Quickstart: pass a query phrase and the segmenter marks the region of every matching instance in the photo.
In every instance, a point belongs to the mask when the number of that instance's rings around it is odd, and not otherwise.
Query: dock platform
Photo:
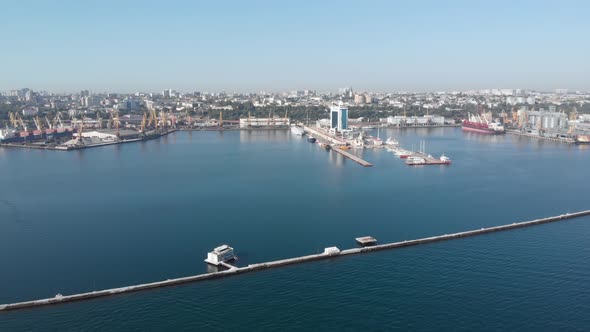
[[[361,237],[355,238],[355,239],[358,244],[362,246],[366,246],[375,245],[377,242],[378,241],[374,238],[370,236],[363,236],[365,237]]]
[[[327,132],[318,128],[314,128],[306,126],[304,126],[304,130],[312,134],[316,139],[320,139],[329,142],[334,145],[331,150],[342,155],[343,156],[352,160],[364,167],[371,167],[374,165],[344,150],[338,147],[348,144],[344,140],[334,137]]]
[[[363,166],[364,167],[371,167],[374,165],[348,152],[337,147],[336,147],[331,150],[342,155],[350,159]]]

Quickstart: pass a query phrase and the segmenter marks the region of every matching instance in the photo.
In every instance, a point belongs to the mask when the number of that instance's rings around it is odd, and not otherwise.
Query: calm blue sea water
[[[407,148],[426,139],[426,149],[436,157],[443,152],[454,160],[453,166],[409,167],[384,149],[358,151],[375,166],[367,169],[283,131],[176,133],[158,140],[65,153],[45,151],[0,149],[0,304],[128,285],[200,273],[208,269],[202,261],[209,250],[224,242],[236,247],[240,265],[313,253],[334,245],[342,249],[354,246],[354,236],[373,235],[382,243],[527,220],[589,208],[587,176],[590,154],[587,148],[506,136],[483,136],[464,133],[455,128],[380,131],[381,137],[394,136]],[[238,329],[387,330],[396,328],[418,330],[589,330],[590,322],[590,269],[586,263],[590,253],[590,217],[566,222],[398,250],[300,265],[230,278],[91,301],[0,314],[0,330],[91,330]]]

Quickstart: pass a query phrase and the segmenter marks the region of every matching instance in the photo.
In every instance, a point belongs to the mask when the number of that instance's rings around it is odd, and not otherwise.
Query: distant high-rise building
[[[23,116],[24,117],[32,116],[37,115],[38,111],[38,108],[36,107],[27,107],[22,110]]]
[[[80,92],[80,96],[83,97],[89,97],[90,95],[90,91],[88,90],[83,90]]]
[[[358,94],[354,96],[354,100],[355,104],[365,104],[366,102],[365,95],[359,94]]]
[[[145,100],[145,105],[148,111],[150,112],[154,110],[153,103],[153,101],[149,100]]]
[[[354,97],[354,93],[352,87],[348,87],[350,88],[340,88],[339,90],[339,94],[344,98],[352,98]]]
[[[348,109],[341,104],[339,105],[335,105],[331,106],[330,113],[330,127],[339,131],[348,129]]]
[[[163,89],[163,94],[164,98],[172,98],[174,95],[173,91],[170,89],[165,89],[164,91]]]

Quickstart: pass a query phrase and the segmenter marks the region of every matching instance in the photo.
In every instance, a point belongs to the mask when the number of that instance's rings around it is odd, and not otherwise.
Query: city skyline
[[[559,89],[590,90],[590,64],[584,59],[590,48],[584,41],[584,34],[590,27],[584,16],[590,5],[581,1],[555,2],[522,1],[517,4],[504,1],[483,4],[464,1],[441,4],[430,1],[392,4],[373,0],[359,7],[347,1],[327,1],[320,4],[278,4],[266,1],[210,3],[176,1],[172,4],[132,1],[121,4],[104,0],[100,5],[66,1],[56,5],[41,0],[2,5],[6,17],[0,24],[2,30],[15,32],[0,37],[7,49],[0,55],[2,62],[0,92],[25,87],[59,93],[86,90],[129,93],[140,91],[158,92],[169,87],[181,91],[225,91],[229,92],[286,91],[309,89],[325,92],[352,85],[357,91],[394,92],[460,91],[512,87],[544,91]]]

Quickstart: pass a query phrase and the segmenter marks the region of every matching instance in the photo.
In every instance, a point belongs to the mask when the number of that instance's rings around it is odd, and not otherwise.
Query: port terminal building
[[[332,105],[330,109],[330,129],[340,132],[348,130],[348,108],[341,104],[339,105]]]
[[[432,115],[425,115],[421,117],[415,116],[406,117],[408,116],[388,116],[390,117],[380,119],[380,123],[385,123],[388,125],[401,127],[406,126],[432,126],[443,125],[445,124],[445,120],[444,116]]]
[[[546,110],[542,108],[537,111],[531,110],[522,109],[517,112],[517,116],[519,117],[519,123],[527,123],[524,127],[535,128],[541,128],[547,130],[562,131],[568,129],[568,118],[566,114],[562,112],[558,112],[554,110],[554,106],[551,110]]]
[[[284,118],[273,117],[269,118],[241,118],[239,121],[239,128],[258,128],[279,127],[288,127],[290,124],[290,118]]]

